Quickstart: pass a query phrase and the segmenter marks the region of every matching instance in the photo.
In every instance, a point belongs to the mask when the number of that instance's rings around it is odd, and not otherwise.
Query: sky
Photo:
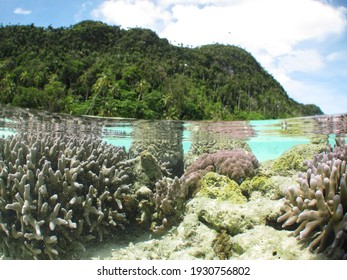
[[[185,0],[40,0],[0,0],[0,25],[17,24],[34,24],[38,26],[68,27],[83,20],[97,20],[113,25],[119,25],[125,29],[135,27],[149,28],[156,32],[159,37],[168,39],[171,44],[193,47],[209,44],[219,43],[239,46],[250,52],[265,69],[269,73],[283,86],[289,96],[300,103],[318,105],[325,114],[347,113],[347,0]]]

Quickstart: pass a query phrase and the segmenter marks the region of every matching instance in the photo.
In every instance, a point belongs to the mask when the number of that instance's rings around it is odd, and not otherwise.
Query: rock
[[[229,178],[229,177],[212,172],[208,172],[201,180],[202,187],[200,191],[198,192],[197,196],[203,196],[211,198],[215,198],[221,200],[227,200],[230,202],[238,204],[240,203],[244,203],[247,201],[246,197],[242,195],[240,187],[237,183]]]
[[[252,228],[257,225],[265,224],[270,221],[275,221],[280,213],[281,201],[270,200],[269,198],[261,198],[242,204],[235,204],[228,201],[220,201],[202,197],[197,197],[187,203],[187,211],[192,212],[197,214],[200,221],[209,227],[219,232],[225,230],[232,236],[236,235]]]
[[[294,183],[295,183],[295,177],[274,176],[270,177],[262,175],[258,175],[252,178],[244,180],[240,186],[241,191],[247,198],[251,199],[256,195],[269,198],[274,200],[282,198],[286,189]]]
[[[245,260],[276,260],[280,259],[287,260],[308,260],[325,258],[321,255],[318,256],[313,254],[309,251],[308,247],[298,243],[295,237],[291,236],[289,231],[280,231],[265,225],[256,225],[254,228],[232,237],[231,242],[242,249],[244,251],[238,256],[234,254],[232,259]]]

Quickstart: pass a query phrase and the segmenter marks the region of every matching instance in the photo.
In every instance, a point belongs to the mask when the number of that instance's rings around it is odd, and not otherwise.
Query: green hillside
[[[103,116],[144,118],[149,119],[182,119],[186,120],[217,119],[247,119],[280,118],[307,115],[323,114],[317,106],[300,104],[289,97],[279,83],[261,67],[251,54],[238,47],[215,44],[194,48],[173,46],[165,39],[161,39],[152,30],[137,28],[124,30],[117,26],[110,26],[100,22],[85,21],[67,28],[60,28],[13,25],[9,26],[0,26],[0,103],[79,115],[85,114]]]

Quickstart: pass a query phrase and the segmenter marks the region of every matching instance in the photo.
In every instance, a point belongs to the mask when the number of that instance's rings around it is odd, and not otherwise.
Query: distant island
[[[95,21],[84,21],[67,28],[39,27],[32,25],[18,25],[0,26],[0,103],[17,106],[78,115],[90,115],[108,117],[119,117],[149,119],[208,120],[272,119],[323,114],[320,108],[312,104],[307,105],[301,104],[290,98],[282,87],[255,59],[252,55],[240,47],[216,44],[193,48],[171,45],[167,39],[159,38],[156,33],[148,29],[134,28],[126,30]]]

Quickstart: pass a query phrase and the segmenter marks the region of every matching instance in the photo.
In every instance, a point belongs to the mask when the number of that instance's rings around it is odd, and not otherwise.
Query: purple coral
[[[199,188],[199,182],[202,177],[209,172],[215,172],[219,174],[227,176],[231,179],[237,181],[235,182],[241,183],[244,179],[252,177],[255,175],[255,170],[259,167],[259,163],[255,156],[251,152],[247,152],[241,149],[237,149],[233,150],[222,150],[215,153],[209,154],[204,154],[197,159],[185,172],[181,179],[184,181],[185,185],[189,186],[190,192],[196,192]]]
[[[300,239],[307,240],[310,242],[310,249],[319,252],[326,252],[329,257],[336,258],[345,258],[347,255],[347,174],[346,166],[347,152],[347,145],[342,141],[337,141],[335,148],[326,153],[326,152],[316,155],[313,161],[307,162],[308,168],[306,173],[299,173],[297,181],[299,185],[288,188],[286,195],[285,202],[281,209],[282,215],[278,218],[278,222],[283,223],[282,227],[298,224],[298,226],[292,234]]]

